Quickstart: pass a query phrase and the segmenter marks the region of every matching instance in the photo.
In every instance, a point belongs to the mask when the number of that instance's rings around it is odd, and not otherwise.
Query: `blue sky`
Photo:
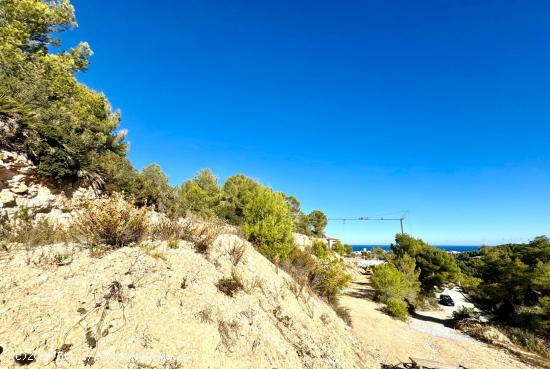
[[[550,232],[550,21],[550,1],[454,0],[278,1],[73,0],[80,27],[63,37],[66,48],[82,40],[88,41],[95,53],[89,71],[78,77],[89,86],[106,93],[114,107],[122,109],[122,127],[129,130],[130,159],[139,168],[156,161],[177,185],[202,168],[209,167],[222,179],[239,171],[300,199],[304,210],[322,209],[329,217],[392,216],[408,212],[404,230],[435,244],[472,244],[522,241]],[[398,229],[397,222],[348,223],[330,222],[327,233],[351,243],[390,243]]]

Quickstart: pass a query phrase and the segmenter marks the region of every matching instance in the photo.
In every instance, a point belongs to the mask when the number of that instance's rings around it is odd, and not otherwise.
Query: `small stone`
[[[2,205],[2,207],[7,207],[15,205],[15,196],[10,191],[6,190],[2,190],[0,193],[0,205]]]
[[[26,184],[22,183],[21,182],[18,186],[12,189],[12,192],[19,194],[22,194],[27,192],[28,190],[28,188]]]

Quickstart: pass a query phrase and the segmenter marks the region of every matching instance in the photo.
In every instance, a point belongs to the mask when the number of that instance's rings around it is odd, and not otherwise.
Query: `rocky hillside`
[[[29,368],[74,367],[92,366],[98,368],[379,368],[372,356],[366,353],[346,325],[328,305],[306,290],[301,291],[290,277],[267,260],[248,243],[235,235],[223,235],[218,238],[207,256],[197,253],[192,244],[182,241],[177,246],[159,242],[119,249],[96,259],[76,246],[60,245],[15,253],[3,264],[0,285],[0,345],[3,349],[0,359],[0,368],[19,367],[14,358],[22,361],[33,353],[35,360]]]
[[[72,206],[72,200],[92,195],[93,191],[77,183],[64,183],[45,179],[37,175],[35,167],[26,156],[12,151],[0,150],[0,215],[13,216],[19,209],[26,209],[33,215],[52,217],[59,221],[69,216]]]

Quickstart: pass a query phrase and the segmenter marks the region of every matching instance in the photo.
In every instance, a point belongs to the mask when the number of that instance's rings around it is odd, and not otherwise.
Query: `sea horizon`
[[[466,252],[479,250],[483,245],[432,245],[439,249],[452,252]],[[353,251],[364,251],[365,249],[369,252],[372,248],[377,247],[381,248],[386,251],[390,251],[391,245],[369,244],[367,245],[352,245]]]

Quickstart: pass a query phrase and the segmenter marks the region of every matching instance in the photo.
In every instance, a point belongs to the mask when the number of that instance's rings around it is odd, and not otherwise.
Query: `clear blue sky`
[[[88,41],[95,53],[89,71],[78,77],[87,84],[106,93],[113,105],[122,110],[122,127],[129,129],[130,159],[139,169],[151,162],[159,163],[174,185],[180,183],[207,166],[223,179],[240,171],[299,199],[304,210],[322,209],[330,217],[351,217],[407,214],[405,231],[436,244],[475,244],[525,240],[550,232],[550,1],[461,0],[265,1],[73,0],[80,28],[63,37],[67,47],[81,40]],[[331,222],[327,232],[351,243],[390,243],[398,229],[398,223],[346,224]]]

